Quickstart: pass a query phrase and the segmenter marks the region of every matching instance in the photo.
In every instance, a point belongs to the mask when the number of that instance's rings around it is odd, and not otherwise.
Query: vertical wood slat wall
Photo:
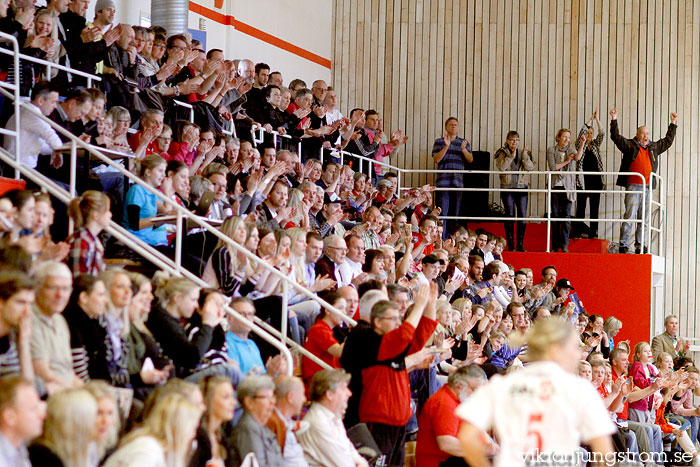
[[[679,314],[683,333],[695,335],[698,277],[698,208],[700,125],[700,0],[334,0],[333,86],[337,89],[341,109],[346,115],[353,107],[376,108],[383,116],[385,132],[402,128],[411,138],[391,161],[402,168],[435,169],[430,156],[433,140],[442,134],[444,119],[454,115],[460,120],[461,134],[470,140],[473,148],[493,153],[502,145],[507,130],[514,129],[520,132],[521,143],[530,147],[539,170],[546,170],[545,152],[560,127],[571,128],[573,136],[598,106],[604,128],[609,131],[609,108],[617,106],[622,134],[631,137],[639,124],[649,125],[653,139],[664,137],[671,110],[681,115],[676,140],[670,151],[662,157],[660,171],[666,182],[665,244],[662,253],[666,257],[665,312]],[[621,156],[607,136],[603,148],[606,171],[618,170]],[[605,194],[601,204],[601,217],[620,214],[623,199]],[[536,195],[530,204],[530,216],[546,214],[545,198]],[[603,235],[617,240],[618,225],[601,226]],[[429,174],[419,174],[410,181],[415,185],[433,181]],[[533,178],[531,186],[543,189],[546,180]],[[615,186],[613,177],[605,181],[609,190]],[[609,280],[624,280],[624,271]],[[498,187],[497,177],[491,177],[491,187]]]

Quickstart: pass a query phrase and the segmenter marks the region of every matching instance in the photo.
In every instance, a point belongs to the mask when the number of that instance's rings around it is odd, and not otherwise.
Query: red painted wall
[[[588,253],[529,253],[505,252],[503,256],[506,263],[514,266],[516,270],[527,266],[533,270],[535,283],[541,281],[541,268],[553,264],[557,269],[559,278],[568,278],[575,289],[589,314],[599,314],[605,317],[613,315],[622,321],[623,327],[614,342],[629,339],[632,346],[639,341],[650,341],[651,271],[651,255],[592,254]]]

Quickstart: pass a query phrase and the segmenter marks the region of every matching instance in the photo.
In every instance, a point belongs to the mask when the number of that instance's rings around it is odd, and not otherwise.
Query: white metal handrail
[[[20,84],[17,75],[19,72],[19,46],[16,38],[9,34],[0,31],[0,40],[10,42],[13,49],[13,64],[15,72],[15,78],[13,83],[4,82],[0,82],[0,90],[6,97],[13,98],[15,126],[15,130],[8,130],[3,128],[1,133],[15,138],[15,147],[16,151],[15,160],[18,165],[20,163],[21,143],[19,136],[20,128]],[[20,178],[20,172],[16,170],[15,175],[16,180]],[[9,89],[14,93],[10,94],[5,88]],[[0,50],[5,51],[1,46]]]
[[[87,79],[88,88],[92,87],[92,81],[102,81],[102,78],[96,75],[78,70],[62,65],[27,55],[20,53],[18,48],[15,53],[3,48],[0,48],[0,53],[8,55],[14,55],[17,60],[23,60],[42,65],[47,66],[47,73],[50,77],[51,70],[52,68],[64,71],[69,74],[80,76]],[[4,33],[0,37],[5,38],[10,37],[15,38]],[[16,74],[19,73],[18,65],[17,63]]]
[[[105,230],[134,251],[153,263],[161,269],[174,275],[183,273],[173,266],[169,259],[153,248],[136,239],[122,227],[111,220]],[[47,192],[65,204],[69,204],[72,198],[69,193],[57,185],[53,181],[34,169],[29,168],[15,161],[12,157],[4,148],[0,148],[0,159],[19,171],[23,171],[25,177],[45,188]],[[291,374],[293,369],[293,360],[289,351],[284,344],[274,338],[267,332],[256,324],[249,321],[230,307],[226,307],[226,312],[239,320],[250,324],[253,331],[264,340],[278,349],[286,358],[288,365],[288,373]],[[186,276],[202,287],[207,286],[200,279],[186,271]]]
[[[256,264],[260,265],[281,280],[283,289],[282,328],[281,334],[286,340],[288,311],[286,302],[288,289],[290,285],[298,292],[317,303],[330,312],[338,315],[345,321],[354,326],[356,322],[344,313],[317,296],[247,250],[197,216],[183,208],[160,192],[103,154],[96,148],[88,144],[36,111],[33,107],[26,104],[21,105],[48,123],[56,131],[69,138],[71,142],[70,191],[69,196],[75,196],[75,188],[77,157],[77,147],[84,149],[104,163],[112,167],[134,182],[142,186],[172,208],[177,211],[177,228],[174,269],[203,287],[208,286],[204,281],[181,267],[180,257],[182,237],[182,218],[187,218],[218,238],[226,242],[229,247],[238,252],[242,252],[246,257]],[[302,347],[292,344],[301,353],[308,353]],[[160,262],[166,262],[171,261],[167,257],[161,255]],[[19,163],[15,168],[25,169]],[[308,357],[314,359],[313,355],[309,353]]]
[[[341,165],[346,155],[355,158],[359,161],[359,170],[363,171],[363,163],[367,163],[372,171],[375,165],[396,172],[398,180],[398,191],[412,189],[401,186],[402,176],[413,174],[434,174],[441,173],[503,175],[527,174],[532,175],[543,175],[547,177],[547,188],[543,189],[533,188],[474,188],[466,187],[460,188],[436,187],[434,191],[485,192],[516,192],[543,193],[547,195],[547,217],[498,217],[448,216],[438,216],[442,219],[456,220],[491,221],[514,221],[547,222],[547,253],[550,249],[551,229],[551,222],[562,222],[557,218],[551,217],[551,179],[552,175],[562,175],[561,171],[508,171],[486,170],[448,170],[426,169],[403,169],[387,163],[343,150],[339,151]],[[655,173],[651,173],[652,179],[656,179],[660,189],[660,202],[653,200],[653,189],[650,193],[649,204],[644,195],[647,189],[647,182],[639,172],[622,172],[618,171],[592,172],[575,171],[569,174],[594,175],[620,175],[637,176],[641,179],[643,190],[640,194],[642,198],[642,219],[607,218],[589,219],[566,218],[566,222],[585,222],[592,221],[618,223],[628,223],[643,224],[643,234],[640,246],[643,252],[645,245],[651,247],[651,232],[660,233],[659,245],[663,245],[662,228],[651,225],[653,206],[657,206],[661,214],[660,223],[665,215],[664,196],[663,192],[665,188],[662,177]],[[602,193],[618,195],[628,194],[627,190],[598,190],[574,189],[579,193]],[[324,156],[322,149],[319,156],[322,163]],[[555,190],[565,192],[570,190]]]
[[[273,145],[277,148],[278,138],[285,138],[289,140],[297,139],[298,153],[301,156],[302,147],[302,143],[301,138],[295,138],[290,135],[286,134],[282,134],[274,130],[268,131],[263,127],[261,126],[257,128],[259,133],[256,137],[256,128],[251,126],[251,132],[252,140],[255,146],[264,142],[265,137],[265,133],[271,134],[273,138]]]

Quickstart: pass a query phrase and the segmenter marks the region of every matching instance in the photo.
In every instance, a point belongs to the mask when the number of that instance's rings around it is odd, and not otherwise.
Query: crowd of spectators
[[[698,438],[700,414],[691,403],[698,372],[683,354],[689,346],[677,337],[678,319],[668,317],[665,334],[633,348],[635,363],[626,375],[630,343],[613,341],[622,324],[612,316],[589,315],[568,297],[573,285],[549,266],[535,285],[532,270],[509,267],[503,252],[512,241],[481,230],[473,232],[458,223],[444,225],[433,205],[434,187],[427,185],[399,193],[397,174],[360,164],[358,157],[337,158],[338,149],[378,161],[386,160],[408,139],[399,129],[384,135],[380,113],[355,107],[346,118],[339,110],[335,92],[323,81],[291,80],[285,88],[282,75],[263,63],[225,59],[220,49],[204,50],[199,42],[156,26],[150,29],[113,24],[116,5],[110,0],[97,0],[94,20],[85,19],[88,0],[51,0],[43,10],[24,0],[0,2],[0,31],[15,34],[25,53],[103,78],[91,89],[82,75],[22,62],[21,70],[13,70],[9,60],[0,60],[5,80],[18,80],[31,102],[20,110],[20,162],[65,187],[70,180],[62,147],[68,139],[36,114],[44,115],[69,133],[118,155],[123,167],[168,198],[217,227],[235,246],[194,225],[183,226],[182,264],[209,285],[203,288],[186,278],[164,274],[104,232],[113,220],[120,223],[139,241],[175,258],[175,226],[164,219],[175,211],[141,184],[132,183],[113,167],[80,157],[78,195],[66,209],[27,179],[27,188],[0,197],[0,464],[23,466],[210,466],[266,465],[404,466],[406,442],[417,437],[416,465],[459,465],[463,452],[457,437],[460,423],[454,409],[491,376],[519,369],[527,359],[526,334],[533,320],[562,318],[578,325],[583,360],[590,362],[591,379],[620,423],[619,449],[636,453],[661,452],[663,432],[676,437],[687,452]],[[332,368],[326,369],[307,356],[293,359],[294,368],[253,330],[254,317],[288,333],[292,340]],[[342,312],[327,310],[293,287],[286,288],[263,262]],[[471,154],[468,143],[452,141],[440,158]],[[13,106],[5,100],[2,115],[14,129]],[[116,258],[129,257],[132,271],[115,266]],[[6,136],[5,147],[14,156],[16,139]],[[174,103],[179,100],[193,106],[194,122],[189,120],[189,109]],[[253,137],[254,129],[263,129],[262,141]]]

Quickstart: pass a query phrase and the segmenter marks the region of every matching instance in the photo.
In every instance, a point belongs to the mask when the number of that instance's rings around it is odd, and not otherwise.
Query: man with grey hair
[[[437,391],[424,405],[418,421],[419,425],[416,449],[416,465],[438,465],[446,461],[451,457],[462,458],[463,452],[458,437],[460,422],[455,413],[456,408],[474,391],[487,382],[486,374],[478,365],[472,364],[457,369],[449,375],[447,384]]]
[[[243,415],[231,434],[231,440],[233,447],[233,465],[240,465],[245,457],[252,452],[260,465],[269,466],[280,466],[285,464],[280,447],[273,432],[266,426],[274,410],[275,400],[274,392],[275,386],[273,379],[268,376],[248,376],[237,388],[237,397],[241,406],[245,410]]]
[[[327,290],[334,291],[338,288],[351,284],[352,277],[343,274],[340,266],[344,263],[347,252],[347,248],[345,240],[340,236],[336,235],[332,235],[324,239],[324,255],[316,262],[315,269],[316,274],[322,277],[326,276],[336,281],[336,285]]]
[[[276,405],[266,426],[275,434],[284,458],[285,466],[296,467],[308,467],[303,450],[298,441],[294,431],[295,421],[292,419],[299,416],[306,399],[304,383],[297,377],[284,375],[277,378],[275,382],[275,389]]]
[[[30,346],[33,366],[35,374],[43,379],[49,392],[82,386],[82,380],[74,373],[71,349],[69,328],[62,314],[68,303],[72,290],[72,275],[70,270],[65,264],[53,261],[41,263],[37,268],[34,275],[35,283],[35,304],[32,317],[32,328]]]
[[[672,314],[665,317],[664,322],[665,331],[661,334],[653,337],[651,344],[653,355],[657,356],[664,351],[674,357],[681,356],[685,356],[690,347],[690,342],[686,342],[683,338],[678,338],[679,321],[677,316]]]
[[[321,370],[313,376],[310,387],[310,397],[313,403],[304,419],[309,425],[308,429],[298,435],[299,441],[304,450],[307,459],[311,465],[360,467],[368,465],[366,461],[358,452],[348,437],[343,424],[343,417],[347,408],[351,392],[348,386],[351,377],[344,370]]]

